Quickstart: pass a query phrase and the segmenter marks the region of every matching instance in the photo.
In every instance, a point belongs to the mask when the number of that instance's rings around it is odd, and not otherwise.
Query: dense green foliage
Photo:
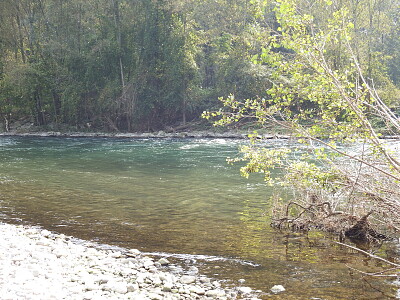
[[[284,20],[277,20],[274,1],[254,0],[180,0],[176,1],[160,0],[2,0],[0,6],[0,113],[5,124],[23,118],[29,120],[37,125],[70,126],[81,130],[85,128],[117,131],[159,130],[198,118],[203,110],[218,107],[218,98],[234,94],[237,99],[254,99],[275,96],[264,92],[271,87],[276,64],[268,54],[267,48],[283,57],[290,55],[290,51],[272,42],[269,37],[279,30]],[[354,49],[362,67],[386,103],[395,108],[399,101],[400,74],[398,67],[400,63],[399,6],[396,0],[335,1],[330,7],[311,2],[299,3],[298,9],[314,16],[319,28],[335,30],[328,21],[332,13],[346,6],[354,27],[350,28]],[[345,47],[340,41],[329,40],[325,46],[327,56],[338,70],[345,70],[347,62]],[[293,109],[309,109],[309,103],[303,100],[293,104]]]
[[[252,119],[260,128],[272,123],[278,125],[299,138],[299,146],[306,150],[302,156],[283,143],[281,147],[269,148],[257,134],[253,135],[252,144],[241,148],[243,155],[230,161],[246,161],[246,165],[241,168],[242,174],[247,177],[251,173],[264,173],[266,181],[290,187],[295,194],[296,204],[300,209],[294,211],[294,218],[290,216],[293,205],[289,204],[282,219],[303,229],[312,226],[338,232],[346,231],[354,220],[353,215],[368,217],[372,212],[387,228],[391,226],[400,232],[400,205],[399,201],[400,163],[397,143],[391,143],[381,138],[382,133],[400,136],[400,120],[396,111],[399,97],[395,82],[397,76],[389,66],[397,56],[386,53],[382,41],[386,38],[383,33],[376,45],[373,38],[367,34],[362,44],[351,4],[338,6],[336,2],[329,0],[318,0],[313,3],[313,10],[320,12],[329,11],[329,15],[311,15],[309,9],[302,10],[302,0],[278,0],[274,11],[279,27],[269,37],[261,55],[253,57],[256,63],[269,65],[271,69],[270,79],[272,83],[265,98],[239,100],[232,95],[222,100],[225,109],[204,114],[205,118],[218,117],[216,125],[234,124],[244,119]],[[373,27],[376,16],[371,14],[367,25]],[[398,22],[392,18],[385,29],[398,30],[389,26]],[[383,24],[387,19],[383,18],[378,23]],[[271,172],[277,168],[281,172]]]

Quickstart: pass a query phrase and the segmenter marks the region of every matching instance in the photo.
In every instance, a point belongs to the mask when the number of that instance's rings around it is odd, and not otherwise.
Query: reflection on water
[[[272,195],[270,188],[261,184],[261,177],[256,176],[247,181],[239,176],[238,167],[226,164],[226,157],[235,155],[240,141],[230,140],[133,140],[99,139],[19,138],[0,138],[0,219],[17,222],[26,222],[77,237],[129,248],[136,248],[159,255],[166,255],[181,260],[196,261],[207,274],[223,279],[246,279],[246,285],[266,291],[276,284],[283,284],[287,290],[283,295],[270,296],[275,299],[380,299],[396,295],[396,287],[387,281],[375,279],[369,281],[361,279],[361,275],[347,268],[346,264],[369,271],[380,267],[378,263],[332,243],[317,233],[310,233],[306,236],[276,232],[269,227],[269,199]],[[271,147],[283,141],[270,142]]]

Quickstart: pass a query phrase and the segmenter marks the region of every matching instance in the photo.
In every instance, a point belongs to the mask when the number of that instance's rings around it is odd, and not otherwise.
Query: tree
[[[81,131],[86,129],[122,131],[170,129],[197,118],[203,110],[219,106],[218,97],[226,97],[232,92],[237,99],[266,97],[265,90],[270,88],[271,65],[266,62],[252,64],[250,59],[262,53],[263,41],[280,26],[273,11],[274,2],[262,0],[176,0],[142,0],[138,1],[124,0],[90,1],[80,0],[0,0],[0,65],[2,69],[0,92],[4,111],[13,106],[12,118],[8,113],[8,122],[24,117],[41,126],[59,127],[70,126]],[[374,78],[374,85],[384,101],[395,107],[400,84],[397,69],[399,53],[396,46],[399,42],[398,27],[398,5],[396,0],[343,0],[334,2],[328,7],[317,1],[298,1],[297,8],[314,15],[314,26],[328,32],[331,25],[327,21],[332,13],[348,6],[348,17],[354,24],[351,43],[357,58],[367,77]],[[338,71],[345,68],[350,56],[344,43],[333,39],[326,44],[326,57]],[[276,48],[272,51],[284,53],[285,49]],[[295,105],[307,107],[307,101]]]
[[[253,119],[259,127],[264,127],[272,123],[286,129],[315,155],[297,155],[292,159],[293,151],[287,147],[267,149],[256,134],[252,135],[252,144],[241,148],[243,156],[230,161],[247,161],[246,165],[240,169],[244,176],[257,172],[264,173],[266,181],[290,187],[297,195],[296,199],[288,204],[282,217],[277,220],[278,225],[289,224],[297,228],[308,228],[313,226],[340,233],[349,232],[356,224],[368,224],[366,220],[372,213],[376,220],[384,220],[384,228],[399,228],[400,207],[399,196],[400,163],[391,145],[381,139],[381,134],[373,124],[380,123],[382,133],[396,134],[400,133],[400,123],[398,117],[381,99],[372,84],[373,80],[364,76],[365,72],[369,74],[370,64],[361,65],[352,47],[352,41],[354,25],[350,20],[348,11],[344,5],[334,11],[325,28],[317,27],[314,17],[302,11],[297,0],[280,0],[274,10],[279,26],[268,40],[262,54],[254,58],[256,63],[268,65],[270,69],[272,86],[268,91],[268,97],[239,101],[233,96],[223,99],[225,110],[203,114],[207,118],[219,116],[216,126],[230,124],[246,119]],[[340,69],[336,68],[337,63],[329,50],[341,45],[342,57]],[[318,5],[328,8],[332,6],[333,1],[317,1]],[[278,175],[272,172],[273,168],[281,170]]]

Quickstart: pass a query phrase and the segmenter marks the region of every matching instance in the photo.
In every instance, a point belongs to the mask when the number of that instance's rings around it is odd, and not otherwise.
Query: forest
[[[284,48],[271,46],[271,36],[280,31],[280,23],[275,14],[276,1],[270,0],[16,0],[1,0],[0,7],[0,113],[6,131],[9,124],[17,120],[27,120],[38,126],[60,129],[119,131],[124,132],[165,130],[199,119],[202,111],[217,109],[222,105],[218,99],[234,95],[236,99],[255,99],[273,97],[265,92],[272,87],[274,63],[268,61],[265,50],[282,53],[291,52]],[[366,77],[385,103],[395,112],[400,102],[400,9],[398,0],[334,0],[325,5],[319,0],[297,1],[297,9],[313,16],[315,30],[329,30],[328,18],[346,6],[351,25],[351,46]],[[325,54],[339,73],[344,68],[346,59],[345,45],[335,40],[327,40],[325,46]],[[307,102],[299,102],[298,106],[305,106]],[[262,62],[256,62],[261,56]]]

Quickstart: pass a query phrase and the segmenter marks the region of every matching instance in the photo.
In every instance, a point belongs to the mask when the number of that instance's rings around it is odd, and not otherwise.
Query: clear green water
[[[108,244],[130,248],[137,248],[145,252],[173,254],[176,260],[183,264],[195,261],[204,273],[233,284],[239,279],[244,278],[247,285],[267,292],[274,284],[283,284],[288,291],[271,299],[383,299],[395,296],[398,288],[391,282],[381,279],[362,279],[360,275],[348,268],[346,264],[367,271],[377,269],[377,263],[357,253],[339,247],[317,233],[311,233],[306,236],[279,232],[270,228],[268,216],[270,205],[271,188],[264,185],[260,177],[255,176],[249,180],[240,177],[238,167],[226,164],[226,156],[236,156],[238,145],[244,141],[209,139],[199,140],[193,139],[181,140],[157,139],[141,140],[49,138],[2,137],[0,143],[0,220],[38,225],[54,231]],[[280,142],[271,142],[271,148]]]

